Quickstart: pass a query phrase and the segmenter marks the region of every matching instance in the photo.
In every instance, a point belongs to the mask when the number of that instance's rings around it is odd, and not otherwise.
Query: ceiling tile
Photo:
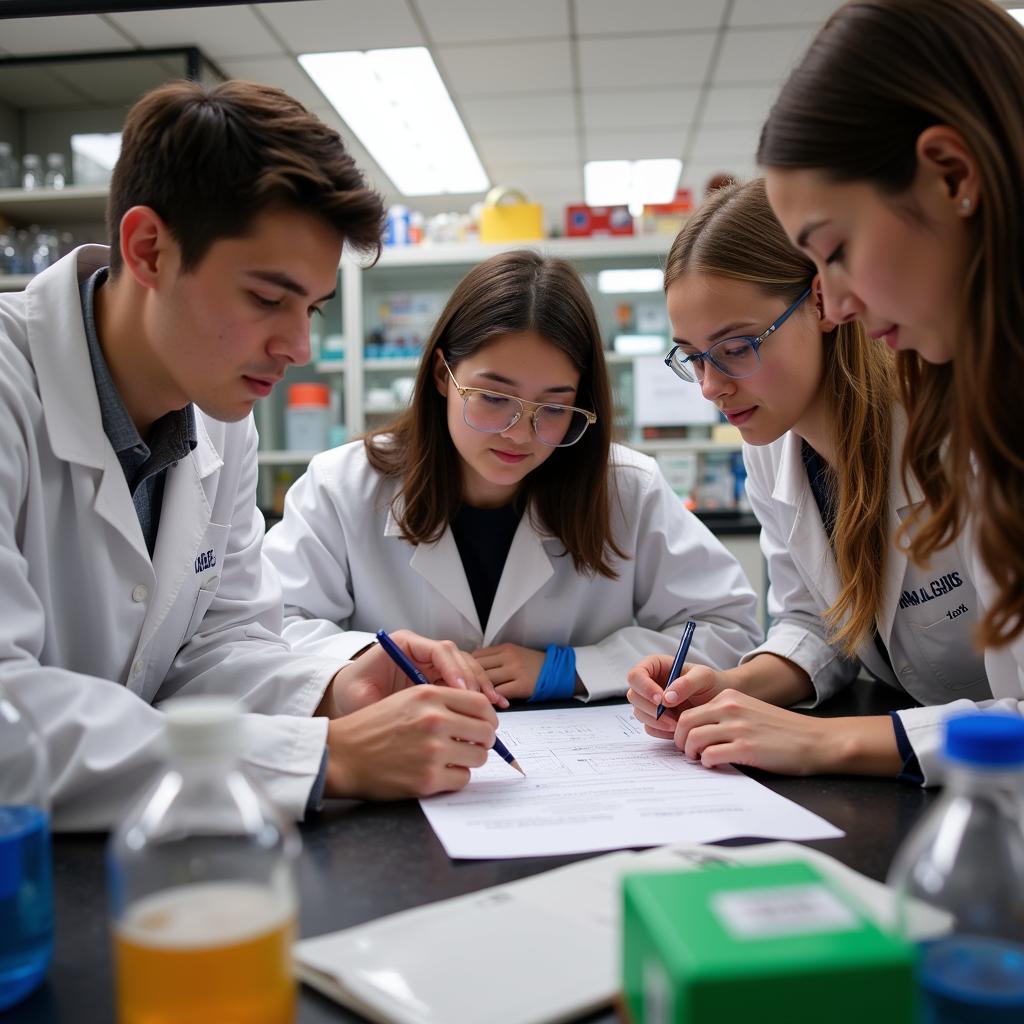
[[[681,130],[677,136],[668,132],[648,131],[607,133],[587,133],[584,141],[585,157],[588,160],[639,159],[652,158],[681,157],[685,142],[685,132]]]
[[[564,162],[576,162],[578,170],[580,156],[578,144],[575,135],[563,136],[520,136],[492,137],[488,139],[478,139],[478,151],[483,159],[493,162],[512,162],[542,165]]]
[[[413,0],[421,15],[432,42],[436,44],[443,44],[486,41],[508,41],[527,38],[566,37],[569,31],[567,5],[546,0],[516,0],[516,4],[510,4],[505,0]]]
[[[703,195],[706,184],[714,175],[725,173],[730,174],[740,181],[747,181],[757,175],[757,170],[753,162],[740,160],[725,160],[721,162],[711,161],[695,161],[684,164],[681,180],[683,186],[691,188],[694,193],[694,199],[699,202]]]
[[[725,31],[722,48],[715,72],[713,84],[748,83],[779,83],[804,52],[814,35],[813,28],[760,30],[732,29]]]
[[[488,163],[493,183],[506,185],[520,189],[531,199],[538,195],[558,191],[573,193],[581,191],[583,182],[581,165],[572,163],[551,167],[528,165],[504,162]]]
[[[578,48],[581,83],[584,89],[672,85],[700,85],[704,80],[714,40],[714,32],[699,32],[657,37],[623,37],[616,39],[580,39]]]
[[[225,59],[220,62],[223,69],[229,76],[279,87],[311,109],[325,106],[325,98],[294,59],[290,57],[267,57],[247,59]]]
[[[7,19],[3,21],[2,37],[4,49],[15,56],[60,53],[117,50],[131,48],[132,43],[100,16],[86,15]]]
[[[145,47],[166,47],[184,44],[197,46],[208,56],[215,60],[219,58],[274,54],[280,51],[279,43],[249,6],[242,6],[204,8],[200,13],[190,9],[108,14],[108,19],[114,22]]]
[[[703,123],[709,126],[735,124],[759,124],[763,122],[778,92],[778,87],[774,85],[761,87],[725,86],[716,86],[709,90],[703,116]]]
[[[706,158],[717,159],[725,157],[743,157],[748,163],[754,160],[760,133],[760,125],[729,128],[716,128],[705,125],[701,127],[691,145],[690,159],[699,161]]]
[[[732,26],[807,25],[821,25],[838,5],[836,0],[771,0],[770,4],[762,0],[735,0],[729,22]]]
[[[579,35],[598,33],[635,33],[639,31],[667,31],[702,28],[717,28],[721,22],[726,0],[645,0],[641,3],[624,3],[620,0],[574,0],[576,16],[576,30]]]
[[[587,131],[599,131],[611,129],[680,126],[688,124],[692,119],[700,93],[698,89],[675,88],[667,89],[584,91],[582,95],[583,121]]]
[[[538,135],[576,133],[575,101],[570,92],[503,97],[464,98],[459,101],[460,110],[468,127],[476,138],[502,137],[514,134]]]
[[[373,0],[372,4],[361,0],[300,0],[296,2],[260,4],[256,8],[294,53],[340,51],[358,49],[388,48],[425,45],[422,35],[404,0]]]
[[[437,47],[436,55],[447,83],[460,100],[463,96],[550,91],[569,91],[572,87],[570,50],[568,39],[533,43],[498,44],[473,47]]]

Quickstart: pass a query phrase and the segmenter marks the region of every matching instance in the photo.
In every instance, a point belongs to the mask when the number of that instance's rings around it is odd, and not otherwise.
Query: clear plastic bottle
[[[22,156],[22,178],[21,185],[24,190],[33,190],[42,187],[43,181],[43,176],[41,160],[38,154],[27,153]]]
[[[53,943],[53,909],[47,761],[44,743],[33,725],[0,685],[0,1011],[23,999],[42,982],[51,958]]]
[[[0,189],[7,189],[19,187],[18,164],[13,155],[13,148],[10,142],[0,140]]]
[[[925,1024],[1020,1024],[1024,1019],[1024,719],[1012,715],[976,713],[951,719],[947,724],[945,747],[948,775],[945,791],[910,834],[894,860],[889,879],[898,896],[901,922],[907,920],[907,900],[914,897],[949,915],[950,933],[921,946],[918,970]]]
[[[116,960],[118,1020],[123,1024],[224,1024],[285,1024],[295,1019],[295,988],[290,959],[297,909],[292,867],[300,845],[297,833],[245,775],[238,764],[243,721],[234,701],[200,697],[175,700],[166,704],[166,769],[111,837],[108,861]]]
[[[60,190],[66,186],[66,172],[65,159],[63,153],[48,153],[46,159],[47,167],[43,181],[44,187]]]

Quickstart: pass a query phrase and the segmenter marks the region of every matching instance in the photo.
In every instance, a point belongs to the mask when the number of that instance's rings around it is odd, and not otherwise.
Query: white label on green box
[[[655,958],[648,958],[644,963],[643,975],[644,993],[643,1016],[641,1024],[670,1024],[673,1018],[672,991],[663,965]]]
[[[711,897],[711,908],[722,925],[735,939],[757,939],[820,932],[851,931],[861,927],[860,919],[827,886],[817,883],[720,892]]]

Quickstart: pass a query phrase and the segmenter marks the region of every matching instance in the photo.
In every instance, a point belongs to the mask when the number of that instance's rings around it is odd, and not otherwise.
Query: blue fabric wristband
[[[548,646],[545,660],[541,668],[534,691],[528,702],[533,703],[546,701],[565,700],[570,698],[575,694],[576,673],[575,650],[571,647],[561,647],[553,644]]]

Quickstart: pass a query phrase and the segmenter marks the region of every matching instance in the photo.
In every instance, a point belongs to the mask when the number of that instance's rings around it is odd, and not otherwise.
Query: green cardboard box
[[[810,864],[794,861],[760,866],[709,866],[697,871],[630,875],[624,881],[623,996],[626,1013],[635,1024],[908,1024],[915,1018],[914,946],[877,928],[841,890]]]

